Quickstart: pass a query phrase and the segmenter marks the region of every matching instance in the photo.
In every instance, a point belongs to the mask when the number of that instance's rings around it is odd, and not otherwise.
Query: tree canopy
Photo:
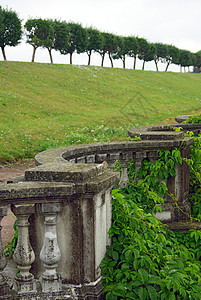
[[[0,45],[2,52],[4,60],[6,60],[5,47],[8,46],[15,46],[20,43],[20,42],[22,35],[22,28],[21,21],[17,15],[17,13],[11,10],[4,9],[0,6]]]
[[[88,65],[91,65],[91,56],[94,51],[101,55],[101,67],[104,63],[105,55],[108,54],[111,64],[113,68],[113,59],[122,59],[124,69],[126,66],[126,58],[130,57],[134,58],[133,69],[136,69],[136,60],[137,58],[143,61],[142,69],[144,70],[145,66],[145,62],[154,61],[158,72],[158,62],[166,63],[166,72],[171,64],[180,65],[181,69],[188,67],[193,66],[195,72],[200,72],[200,51],[193,53],[187,50],[182,50],[172,45],[160,43],[151,43],[144,38],[133,36],[120,36],[107,32],[103,32],[91,27],[85,28],[80,24],[58,20],[46,19],[28,19],[24,26],[27,40],[25,41],[33,47],[32,62],[34,62],[36,50],[40,47],[47,49],[49,54],[51,63],[53,63],[52,50],[58,51],[63,55],[70,54],[70,62],[72,65],[72,57],[73,53],[86,53],[88,56]],[[5,46],[15,46],[19,43],[22,36],[22,29],[21,22],[16,13],[11,10],[4,9],[0,7],[0,45],[3,55],[5,61],[6,59],[5,50]]]

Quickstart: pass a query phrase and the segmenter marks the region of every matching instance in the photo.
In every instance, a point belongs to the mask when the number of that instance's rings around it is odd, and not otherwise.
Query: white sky
[[[160,42],[174,45],[181,49],[186,49],[195,52],[201,50],[201,20],[200,16],[201,8],[201,0],[104,0],[31,0],[0,0],[0,5],[4,8],[12,9],[17,12],[21,20],[22,18],[24,24],[28,18],[47,18],[58,19],[80,23],[85,27],[93,26],[101,31],[105,31],[124,36],[129,35],[133,35],[146,38],[150,42]],[[32,51],[32,46],[28,45],[23,41],[18,47],[6,47],[7,60],[27,61],[31,61]],[[36,53],[36,62],[49,62],[49,57],[46,49],[38,49]],[[69,56],[64,56],[54,51],[53,54],[53,59],[55,63],[69,63]],[[72,63],[79,64],[87,64],[87,54],[74,55]],[[96,65],[100,65],[101,60],[100,55],[97,54],[92,56],[92,64]],[[144,66],[146,70],[156,69],[153,63],[148,63]],[[114,67],[122,67],[122,61],[114,61]],[[132,67],[132,61],[128,58],[126,64],[127,69]],[[168,70],[179,71],[178,67],[172,65]],[[142,62],[138,60],[137,65],[137,69],[141,68]],[[161,64],[158,69],[165,70],[165,64]],[[106,59],[105,66],[110,66],[108,58]],[[0,54],[0,60],[4,59],[1,52]]]

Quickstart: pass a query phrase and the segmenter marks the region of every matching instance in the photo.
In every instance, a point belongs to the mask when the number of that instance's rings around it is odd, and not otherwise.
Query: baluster
[[[18,293],[28,293],[36,291],[36,283],[33,275],[29,272],[31,265],[35,259],[35,255],[30,243],[29,237],[29,233],[28,229],[29,225],[28,219],[35,210],[34,205],[35,204],[31,205],[12,205],[11,208],[14,214],[16,215],[18,224],[17,223],[18,231],[18,240],[16,248],[14,252],[13,258],[15,263],[17,264],[17,268],[19,269],[19,273],[17,274],[14,282],[14,286]]]
[[[4,296],[8,294],[9,292],[9,286],[6,282],[2,273],[5,268],[7,264],[7,262],[4,254],[4,250],[2,244],[1,232],[2,226],[0,225],[0,296]],[[0,207],[0,224],[3,218],[3,217],[7,215],[7,207]]]
[[[56,230],[57,218],[57,213],[60,212],[60,203],[48,203],[46,204],[42,204],[42,212],[44,213],[45,219],[44,223],[45,225],[45,232],[44,243],[40,253],[40,258],[43,263],[46,270],[43,273],[41,278],[42,290],[44,292],[57,292],[62,290],[62,286],[61,279],[60,275],[57,273],[56,269],[61,256],[60,250],[57,241],[57,234]]]
[[[146,152],[137,152],[134,154],[135,166],[135,180],[133,181],[138,182],[138,179],[136,175],[138,170],[141,168],[141,163],[144,158],[146,158]]]
[[[128,173],[128,164],[129,160],[131,157],[132,156],[128,154],[130,153],[126,153],[124,154],[120,154],[121,170],[121,176],[119,184],[120,189],[121,188],[125,187],[128,183],[129,182]]]

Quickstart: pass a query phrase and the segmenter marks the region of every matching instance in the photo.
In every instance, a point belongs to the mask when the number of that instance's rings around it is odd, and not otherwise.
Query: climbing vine
[[[120,190],[113,190],[113,223],[111,228],[109,234],[113,241],[111,246],[107,250],[107,255],[103,260],[101,264],[103,280],[104,290],[106,294],[106,299],[112,300],[123,299],[140,299],[144,300],[149,299],[200,299],[201,291],[201,278],[200,274],[201,270],[201,253],[195,249],[200,249],[201,245],[201,232],[193,230],[187,234],[175,233],[164,228],[164,225],[154,217],[151,213],[147,213],[141,208],[131,199],[126,199]],[[191,247],[186,243],[190,236]]]
[[[181,123],[184,123],[182,124],[189,123],[201,123],[201,114],[195,114],[191,116],[188,118],[188,119]]]
[[[140,299],[144,300],[153,299],[200,299],[201,291],[201,230],[192,230],[187,233],[174,232],[169,230],[158,220],[152,215],[161,209],[158,204],[163,204],[165,196],[167,197],[168,192],[165,180],[170,176],[176,176],[175,163],[182,164],[183,162],[179,149],[175,149],[171,151],[167,151],[158,150],[158,159],[154,162],[144,159],[141,167],[135,175],[135,164],[133,160],[130,163],[128,170],[130,181],[126,187],[121,190],[113,189],[113,222],[109,234],[112,239],[112,245],[107,248],[107,254],[101,263],[104,291],[107,299],[113,300],[122,299]],[[200,137],[196,137],[194,143],[191,147],[191,159],[184,159],[190,165],[191,181],[191,190],[192,214],[194,218],[200,219],[200,191],[201,183],[200,179],[201,161],[200,147],[201,143]],[[177,200],[174,195],[170,195],[175,203]],[[135,182],[135,176],[141,179]],[[119,163],[116,168],[120,169]]]

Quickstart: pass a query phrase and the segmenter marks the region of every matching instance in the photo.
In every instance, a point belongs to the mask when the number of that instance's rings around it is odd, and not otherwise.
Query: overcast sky
[[[93,26],[101,31],[105,31],[124,36],[133,35],[146,38],[150,42],[160,42],[174,45],[181,49],[186,49],[195,52],[201,50],[201,20],[200,16],[201,8],[201,0],[104,0],[35,0],[31,1],[27,0],[0,0],[0,5],[4,8],[15,10],[24,24],[28,18],[50,18],[76,22],[81,24],[85,27]],[[23,41],[18,47],[6,47],[7,60],[30,61],[32,54],[32,46],[28,45]],[[36,62],[49,62],[49,57],[47,51],[39,49],[36,53]],[[69,57],[60,55],[56,52],[53,52],[53,59],[55,63],[69,63]],[[87,57],[85,53],[82,55],[74,55],[73,62],[79,64],[87,64]],[[100,55],[96,54],[92,59],[92,64],[96,65],[100,65],[101,60]],[[155,69],[153,63],[147,63],[144,69]],[[121,61],[114,61],[114,67],[122,67]],[[132,67],[132,61],[127,58],[127,67]],[[142,63],[138,60],[136,68],[141,69]],[[169,69],[179,71],[178,67],[173,66]],[[164,63],[160,65],[161,70],[165,69]],[[105,66],[109,66],[109,60],[106,59]],[[0,60],[4,59],[1,52],[0,54]]]

